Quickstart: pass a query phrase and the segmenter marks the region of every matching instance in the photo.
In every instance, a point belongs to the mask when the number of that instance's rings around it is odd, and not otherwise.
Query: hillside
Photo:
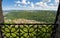
[[[16,10],[16,12],[14,9],[13,11],[9,11],[9,13],[5,15],[6,19],[16,20],[14,19],[18,20],[17,19],[25,19],[30,20],[34,20],[38,22],[41,22],[52,23],[55,21],[56,12],[54,11],[45,11],[33,10],[35,11],[28,10],[30,11],[24,10],[25,11],[20,10]],[[24,20],[22,20],[22,21],[23,21]]]

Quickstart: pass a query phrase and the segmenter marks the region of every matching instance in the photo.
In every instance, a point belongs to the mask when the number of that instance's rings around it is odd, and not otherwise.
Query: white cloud
[[[17,5],[20,6],[20,4]]]
[[[34,5],[41,7],[39,6],[43,7],[47,7],[47,3],[39,2],[38,2]]]
[[[59,5],[56,5],[52,3],[51,2],[48,6],[48,4],[44,2],[38,2],[34,5],[37,6],[38,9],[45,10],[57,10],[58,6]]]
[[[20,3],[25,4],[30,4],[30,1],[25,0],[21,0],[23,1]],[[27,2],[26,3],[26,1],[27,1]]]
[[[47,5],[47,3],[40,2],[40,5],[46,7]]]
[[[53,6],[55,4],[51,3],[49,5]]]
[[[26,0],[22,0],[22,2],[19,0],[14,2],[17,4],[27,4]]]
[[[17,2],[16,0],[14,6],[20,6],[20,3],[22,3],[18,0]]]
[[[19,0],[14,2],[17,4],[20,4],[21,2]]]
[[[22,9],[26,9],[27,11],[27,9],[34,10],[57,10],[58,6],[57,7],[57,2],[55,6],[53,3],[50,3],[50,5],[47,4],[47,2],[51,2],[51,0],[43,0],[42,2],[38,2],[34,4],[34,3],[26,0],[22,0],[22,2],[18,1],[16,2],[15,6],[16,6],[20,7],[18,6],[23,7]],[[29,4],[31,6],[25,6]],[[22,6],[19,4],[23,4],[23,6]],[[26,1],[27,1],[27,2],[26,3]],[[56,1],[55,0],[55,2],[56,2]],[[24,8],[24,7],[25,7],[26,8]]]
[[[47,7],[51,10],[57,10],[59,8],[56,6],[49,6]]]
[[[32,1],[31,3],[31,7],[34,8],[34,5]]]
[[[15,1],[15,5],[13,6],[17,6],[20,7],[21,5],[19,4],[25,4],[23,5],[27,4],[26,1],[27,0],[22,0],[22,2],[19,0],[17,1]]]
[[[56,3],[59,3],[59,0],[55,0]]]
[[[59,3],[53,3],[55,4],[51,3],[48,5],[52,6],[56,6],[57,8],[58,4]]]
[[[22,5],[18,4],[14,4],[15,7],[20,7]]]
[[[22,4],[27,4],[26,1],[27,0],[22,0]]]
[[[27,3],[28,4],[30,4],[29,0]]]
[[[51,4],[47,5],[46,9],[53,10],[57,10],[58,9],[58,5],[53,4],[55,3],[49,3]]]
[[[42,2],[47,2],[45,3],[50,2],[51,2],[51,0],[42,0]]]
[[[59,4],[59,0],[55,0],[55,5],[58,6]]]

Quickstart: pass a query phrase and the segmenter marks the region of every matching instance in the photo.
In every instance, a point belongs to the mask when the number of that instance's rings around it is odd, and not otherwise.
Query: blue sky
[[[2,9],[5,10],[57,10],[59,2],[59,0],[3,0],[2,3]]]

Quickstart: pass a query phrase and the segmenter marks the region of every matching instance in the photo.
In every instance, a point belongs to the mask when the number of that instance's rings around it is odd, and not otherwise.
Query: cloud
[[[24,5],[24,6],[31,3],[30,2],[30,1],[25,0],[19,1],[20,0],[16,1],[15,2],[15,7],[17,3],[18,6],[20,6],[20,4]],[[27,1],[27,2],[26,3],[26,1]]]
[[[51,3],[48,5],[52,6],[55,4]]]
[[[18,6],[21,6],[19,3]]]
[[[58,8],[58,6],[48,6],[49,10],[57,10]]]
[[[34,5],[39,9],[44,10],[57,10],[58,6],[59,5],[55,5],[54,3],[47,4],[46,2],[38,2]]]
[[[16,0],[14,6],[18,6],[19,7],[21,2],[18,0],[17,2]]]
[[[51,4],[47,5],[46,9],[53,10],[57,10],[58,9],[58,5],[53,4],[55,3],[49,3]]]
[[[19,0],[14,2],[17,4],[27,4],[26,1],[27,0],[22,0],[22,2]]]
[[[27,3],[28,4],[30,4],[29,0]]]
[[[31,7],[34,8],[34,5],[32,1],[31,3]]]
[[[21,2],[19,0],[14,2],[17,4],[20,4]]]
[[[14,4],[15,7],[19,7],[22,6],[18,3],[19,4]]]
[[[34,5],[41,7],[39,6],[43,7],[47,7],[47,3],[39,2],[38,2]]]
[[[26,5],[31,3],[31,2],[26,0],[22,0],[21,4],[22,2],[22,4],[26,4]]]
[[[59,4],[59,0],[55,0],[55,5],[58,6]]]
[[[20,6],[22,9],[26,9],[27,10],[27,9],[29,10],[30,9],[30,10],[57,10],[58,6],[57,3],[55,4],[54,3],[51,3],[48,5],[47,2],[51,2],[51,0],[44,0],[40,2],[36,2],[36,3],[34,3],[26,0],[18,1],[16,2],[15,6],[18,6],[19,7]],[[55,0],[55,2],[59,2],[59,1]],[[22,5],[19,4],[22,4]],[[29,5],[28,4],[29,4]],[[22,6],[23,5],[23,6]],[[28,5],[28,6],[27,6]]]
[[[55,0],[56,3],[59,3],[59,0]]]
[[[22,7],[21,6],[20,4],[24,4],[25,5],[26,4],[26,0],[22,0],[22,2],[19,0],[17,1],[15,1],[15,5],[14,6]]]
[[[42,2],[47,2],[45,3],[50,2],[51,2],[51,0],[42,0]]]
[[[48,5],[53,6],[58,6],[58,3],[51,3]]]
[[[22,4],[27,4],[26,1],[27,0],[22,0]]]

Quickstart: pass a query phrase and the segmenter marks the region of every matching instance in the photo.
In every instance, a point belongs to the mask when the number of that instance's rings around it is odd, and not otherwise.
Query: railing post
[[[3,23],[4,23],[4,19],[2,9],[2,0],[0,0],[0,24]],[[0,25],[0,38],[2,38],[1,27],[4,25]]]
[[[60,1],[59,3],[59,7],[58,8],[56,20],[56,24],[59,24],[57,26],[59,27],[56,27],[56,33],[55,38],[60,38]]]

